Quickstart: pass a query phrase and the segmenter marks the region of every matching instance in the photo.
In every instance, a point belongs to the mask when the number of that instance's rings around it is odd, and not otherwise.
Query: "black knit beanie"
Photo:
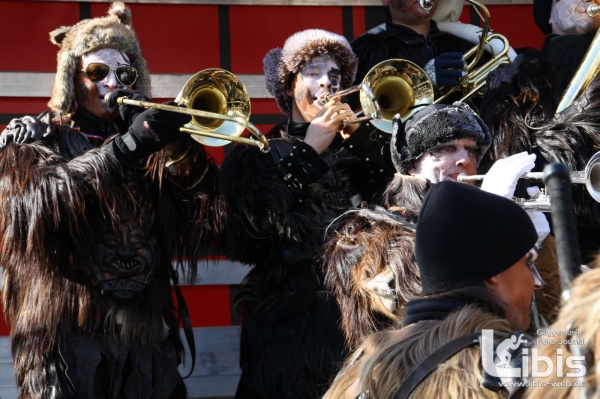
[[[551,15],[551,11],[554,0],[534,0],[533,5],[534,20],[542,32],[547,35],[547,34],[551,33],[551,26],[549,22]]]
[[[475,140],[478,150],[477,157],[479,161],[482,155],[487,151],[492,142],[492,138],[488,128],[478,115],[466,104],[461,102],[456,102],[452,105],[440,104],[430,104],[416,112],[403,123],[396,116],[393,121],[393,129],[391,141],[391,150],[392,160],[398,172],[406,175],[418,158],[430,149],[440,144],[463,138],[471,138]]]
[[[415,248],[417,261],[421,277],[423,294],[428,295],[441,293],[449,290],[472,285],[492,277],[511,267],[533,248],[537,240],[537,233],[531,220],[525,211],[513,201],[500,196],[483,191],[474,186],[462,183],[445,181],[432,185],[424,200],[417,224]]]

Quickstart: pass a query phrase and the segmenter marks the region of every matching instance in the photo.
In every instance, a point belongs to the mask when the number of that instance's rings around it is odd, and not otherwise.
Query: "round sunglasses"
[[[127,65],[121,65],[113,69],[111,69],[108,65],[101,63],[89,63],[86,68],[80,71],[84,72],[89,80],[93,82],[98,82],[106,78],[111,71],[115,71],[115,75],[118,82],[125,86],[132,86],[136,81],[138,77],[138,72],[134,67]]]

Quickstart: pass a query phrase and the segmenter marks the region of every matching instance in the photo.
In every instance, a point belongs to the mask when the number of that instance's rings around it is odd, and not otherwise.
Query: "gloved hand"
[[[179,128],[190,121],[191,117],[188,115],[156,109],[149,109],[140,113],[134,117],[128,132],[116,138],[115,143],[117,147],[116,151],[120,151],[120,155],[125,156],[132,164],[163,148],[169,143],[186,136],[179,132]],[[165,104],[172,105],[177,105],[171,102]]]
[[[519,54],[512,62],[499,65],[497,68],[489,73],[486,79],[486,84],[485,91],[492,91],[510,83],[514,77],[518,73],[523,62],[525,58],[525,54]]]
[[[123,89],[118,89],[106,94],[105,99],[106,105],[111,108],[117,105],[117,98],[125,96],[132,100],[141,101],[146,101],[150,102],[153,100],[138,91]],[[119,105],[119,112],[122,118],[128,125],[132,124],[134,118],[141,113],[144,112],[144,108],[132,105],[124,104]]]
[[[462,53],[458,52],[447,52],[449,53],[444,53],[431,60],[425,65],[424,70],[431,80],[434,86],[440,86],[453,87],[458,86],[459,80],[465,73],[463,70],[466,66]]]
[[[546,239],[550,232],[550,226],[548,221],[545,215],[540,211],[527,210],[526,211],[533,223],[536,231],[538,235],[538,239],[536,243],[536,249],[539,251],[541,248],[545,239]]]
[[[47,136],[51,133],[48,123],[42,122],[44,121],[28,115],[21,118],[12,119],[0,135],[0,149],[4,149],[10,141],[21,144],[33,142]]]
[[[511,200],[514,195],[518,179],[524,174],[531,171],[535,165],[536,155],[523,152],[497,161],[493,164],[483,180],[481,187],[482,190],[502,196]]]

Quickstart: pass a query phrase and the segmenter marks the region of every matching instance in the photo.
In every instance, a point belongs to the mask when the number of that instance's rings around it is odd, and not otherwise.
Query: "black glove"
[[[512,62],[508,63],[501,64],[493,71],[488,74],[486,81],[486,91],[492,91],[506,85],[510,84],[514,77],[518,73],[523,62],[525,58],[525,54],[519,54]]]
[[[186,136],[182,133],[180,133],[179,128],[191,121],[191,116],[179,113],[154,109],[148,109],[138,114],[133,119],[128,132],[116,138],[114,142],[116,146],[115,151],[118,159],[123,160],[123,157],[131,163],[134,163],[163,148],[169,143]],[[173,102],[165,104],[172,105],[177,105]]]
[[[434,86],[440,86],[453,87],[458,86],[459,80],[463,75],[463,70],[466,66],[462,53],[458,52],[447,52],[449,53],[444,53],[429,61],[425,66],[424,70],[431,80]]]
[[[21,144],[33,142],[48,136],[51,132],[49,129],[49,124],[37,118],[28,115],[21,118],[12,119],[4,130],[0,135],[0,149],[4,149],[10,141]]]
[[[123,89],[118,89],[106,94],[105,99],[106,105],[111,108],[117,105],[117,99],[120,97],[127,97],[132,100],[141,101],[146,101],[150,102],[153,100],[138,91]],[[144,108],[137,106],[125,104],[121,104],[119,107],[119,112],[123,120],[129,125],[131,125],[135,117],[144,111]]]

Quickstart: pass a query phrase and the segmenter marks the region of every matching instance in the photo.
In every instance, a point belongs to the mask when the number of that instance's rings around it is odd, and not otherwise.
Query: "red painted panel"
[[[365,7],[352,7],[352,16],[354,25],[353,28],[353,37],[355,38],[359,36],[366,31],[365,16]]]
[[[5,320],[5,316],[3,310],[3,306],[0,306],[0,336],[8,336],[10,333],[10,329],[7,324]]]
[[[231,326],[230,301],[230,288],[226,285],[218,286],[182,286],[181,289],[188,307],[193,327],[206,327],[227,326]]]
[[[0,97],[0,114],[22,114],[37,115],[46,110],[47,110],[47,104],[50,98],[42,98],[34,97],[36,98],[20,97]]]
[[[310,28],[319,28],[342,34],[343,32],[341,7],[285,6],[229,6],[232,64],[232,73],[263,73],[262,61],[267,52],[273,48],[282,47],[286,38],[298,31]]]
[[[251,99],[252,114],[280,114],[281,112],[277,106],[276,101],[272,98],[263,98],[259,99]]]
[[[502,34],[507,37],[511,46],[515,49],[524,47],[541,48],[545,37],[541,32],[535,23],[533,17],[533,10],[531,5],[522,5],[500,6],[488,6],[491,17],[491,26],[495,32]]]
[[[157,4],[152,3],[138,4],[129,3],[132,13],[133,25],[151,73],[177,73],[192,74],[200,70],[220,66],[218,7],[213,5]],[[103,3],[99,3],[100,7],[107,6]]]
[[[56,70],[56,55],[58,48],[49,41],[49,32],[61,26],[69,26],[79,21],[79,4],[75,2],[48,2],[26,1],[14,1],[0,0],[0,7],[2,18],[0,26],[0,52],[0,71],[29,71],[52,72]]]

